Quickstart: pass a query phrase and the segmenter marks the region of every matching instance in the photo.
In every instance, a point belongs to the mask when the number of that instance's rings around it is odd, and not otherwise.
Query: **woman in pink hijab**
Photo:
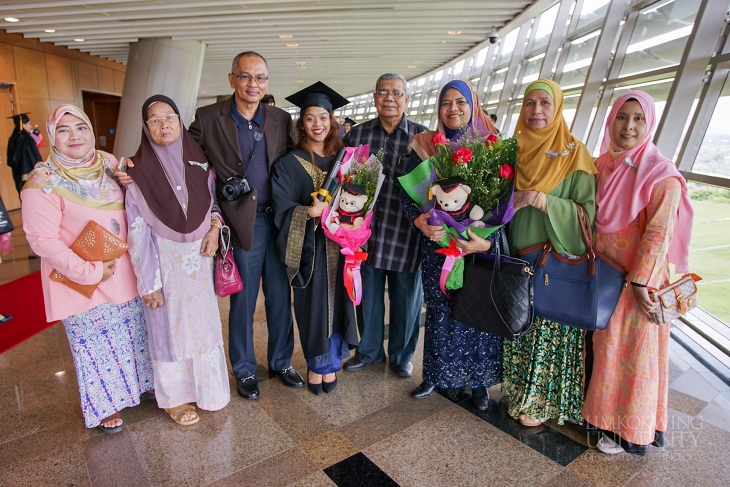
[[[632,90],[619,97],[615,102],[607,119],[601,154],[596,163],[598,170],[596,201],[598,206],[596,220],[596,248],[628,270],[628,283],[606,328],[593,333],[594,364],[582,414],[588,423],[601,430],[597,448],[607,454],[627,452],[645,456],[649,445],[663,446],[663,435],[667,422],[668,376],[670,330],[668,324],[653,322],[652,315],[660,306],[650,298],[649,289],[663,287],[669,283],[669,262],[675,264],[677,273],[688,272],[689,242],[693,216],[685,181],[673,163],[662,155],[652,141],[652,133],[656,125],[654,101],[647,93]]]

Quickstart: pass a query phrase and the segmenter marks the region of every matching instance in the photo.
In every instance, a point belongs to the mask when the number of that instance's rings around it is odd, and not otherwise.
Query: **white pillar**
[[[182,122],[187,126],[192,121],[204,61],[205,45],[198,41],[161,39],[142,39],[130,45],[130,49],[117,127],[117,134],[113,153],[118,157],[133,155],[139,146],[142,128],[142,104],[149,97],[156,94],[161,94],[173,99],[180,111]]]

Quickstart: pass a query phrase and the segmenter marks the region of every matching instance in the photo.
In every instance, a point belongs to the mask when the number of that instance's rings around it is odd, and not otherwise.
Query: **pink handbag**
[[[214,275],[214,285],[216,295],[222,298],[243,290],[243,283],[234,260],[233,253],[230,248],[230,230],[228,226],[222,226],[220,234],[221,236],[221,246],[215,258]]]

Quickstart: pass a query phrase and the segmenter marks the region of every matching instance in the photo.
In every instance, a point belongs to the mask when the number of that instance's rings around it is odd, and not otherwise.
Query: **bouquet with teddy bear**
[[[470,128],[463,127],[461,136],[455,141],[448,140],[443,133],[436,133],[431,141],[436,148],[436,153],[421,163],[409,173],[398,178],[409,197],[418,204],[421,213],[429,213],[429,224],[443,227],[447,235],[438,243],[442,248],[436,252],[447,255],[441,278],[441,288],[444,292],[461,288],[463,280],[463,256],[452,238],[468,240],[467,228],[482,238],[486,238],[512,218],[515,213],[513,199],[515,166],[517,150],[517,136],[501,139],[490,133],[483,125],[475,124]]]
[[[362,286],[360,274],[360,264],[367,259],[367,254],[362,248],[371,235],[370,225],[372,218],[372,210],[385,177],[382,172],[381,153],[369,155],[369,145],[362,145],[357,147],[348,147],[338,175],[339,188],[334,197],[331,210],[324,210],[322,217],[322,227],[326,236],[341,246],[340,252],[345,255],[344,282],[348,295],[355,305],[359,305],[362,298]]]

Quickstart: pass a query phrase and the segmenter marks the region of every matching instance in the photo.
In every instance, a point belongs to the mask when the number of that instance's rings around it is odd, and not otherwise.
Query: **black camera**
[[[223,196],[229,201],[233,201],[237,199],[251,191],[251,187],[246,178],[240,175],[234,175],[227,179],[222,188]]]

